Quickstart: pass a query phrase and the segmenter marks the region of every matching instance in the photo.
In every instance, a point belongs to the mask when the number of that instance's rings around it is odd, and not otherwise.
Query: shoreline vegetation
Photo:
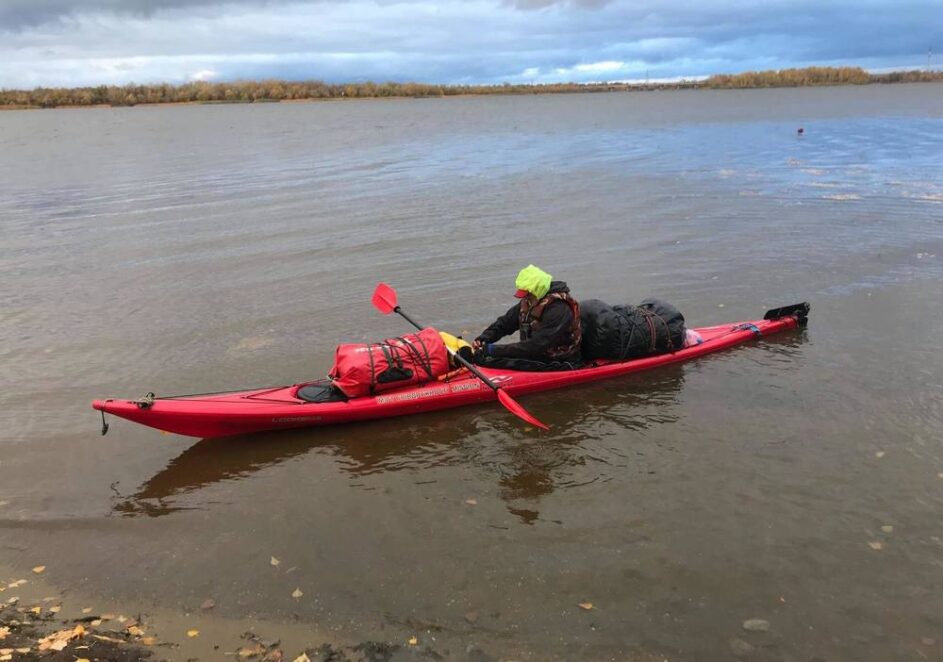
[[[31,90],[0,90],[0,109],[23,109],[69,107],[109,107],[164,104],[268,103],[358,98],[438,98],[450,96],[592,93],[690,89],[743,89],[932,82],[943,82],[943,71],[910,70],[876,74],[857,67],[811,67],[805,68],[714,75],[704,79],[669,82],[626,82],[472,85],[444,85],[419,83],[373,82],[331,84],[318,81],[297,82],[277,80],[222,82],[194,82],[178,85],[165,84],[80,87],[76,88],[38,88]]]

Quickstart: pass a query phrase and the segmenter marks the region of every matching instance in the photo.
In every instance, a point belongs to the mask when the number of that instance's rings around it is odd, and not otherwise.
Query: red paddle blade
[[[497,389],[497,395],[498,399],[505,408],[523,420],[538,428],[549,431],[549,427],[537,419],[528,412],[507,393],[501,389]]]
[[[390,286],[382,282],[377,285],[372,297],[372,303],[382,314],[389,314],[393,312],[397,306],[397,292]]]

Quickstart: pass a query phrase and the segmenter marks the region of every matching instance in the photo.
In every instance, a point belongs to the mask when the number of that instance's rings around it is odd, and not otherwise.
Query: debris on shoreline
[[[147,647],[161,645],[154,637],[146,637],[137,620],[104,614],[68,620],[58,620],[56,606],[46,608],[38,605],[33,607],[19,606],[17,598],[10,598],[0,606],[0,661],[65,660],[106,660],[110,662],[128,662],[150,658],[154,652]]]
[[[44,605],[22,606],[17,596],[0,603],[0,662],[90,662],[94,660],[105,662],[133,662],[139,660],[173,660],[179,657],[178,644],[161,640],[148,634],[148,628],[140,614],[134,618],[106,613],[96,614],[85,608],[80,618],[64,619],[57,617],[62,607],[59,600],[51,599]],[[243,642],[234,650],[217,652],[229,658],[261,662],[399,662],[444,660],[444,656],[430,647],[419,647],[411,641],[406,645],[370,641],[344,646],[327,643],[290,654],[283,651],[280,640],[264,638],[251,630],[241,636]],[[478,660],[493,659],[483,654]]]
[[[283,638],[265,636],[256,631],[256,621],[243,621],[237,630],[231,621],[220,629],[215,623],[194,617],[216,607],[215,599],[207,598],[193,612],[142,615],[139,609],[107,611],[66,599],[43,576],[47,566],[36,565],[31,578],[0,581],[0,662],[130,662],[138,660],[175,660],[228,659],[252,662],[399,662],[441,660],[450,656],[449,649],[435,650],[442,642],[436,643],[434,635],[420,644],[423,628],[395,642],[372,640],[341,642],[314,629],[303,628],[300,637],[297,627],[281,633],[292,643],[283,644]],[[490,662],[492,658],[475,647],[477,662]],[[262,627],[278,633],[278,624],[270,623]],[[292,595],[297,601],[303,594],[299,588]],[[272,556],[271,564],[277,567],[280,561]]]

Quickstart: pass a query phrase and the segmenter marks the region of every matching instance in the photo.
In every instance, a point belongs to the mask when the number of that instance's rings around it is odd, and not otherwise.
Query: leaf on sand
[[[32,567],[32,572],[36,574],[39,574],[43,572],[46,568],[46,566],[42,565],[41,565],[33,568]]]
[[[56,605],[52,607],[50,607],[49,611],[54,614],[59,613],[60,610],[61,612],[61,605]]]
[[[113,620],[115,619],[115,615],[110,613],[106,613],[106,614],[99,615],[101,619],[106,621],[109,620]]]
[[[29,653],[31,649],[27,647],[22,647],[24,648],[19,648],[15,649],[17,653],[24,654]]]
[[[477,505],[477,500],[473,498],[470,498],[465,500],[465,503],[469,505]]]
[[[83,608],[81,613],[84,614],[88,614],[92,612],[94,610],[90,607],[86,607],[88,608]]]
[[[151,646],[156,645],[157,641],[156,637],[152,636],[148,636],[141,639],[140,643],[144,645]]]
[[[310,662],[310,660],[306,654],[304,652],[293,660],[293,662]]]
[[[201,609],[205,610],[214,608],[216,605],[215,601],[212,599],[206,599],[201,605]]]
[[[891,533],[894,531],[894,527],[891,525],[885,525],[881,527],[882,532],[887,533]]]
[[[6,654],[4,655],[0,655],[0,662],[6,662],[10,660],[12,660],[12,654]]]
[[[90,623],[93,627],[97,627],[101,625],[102,621],[103,620],[99,618],[99,619],[92,620]]]
[[[413,636],[408,640],[408,644],[413,646],[418,645],[418,641],[417,637]]]
[[[270,564],[274,567],[278,567],[280,564],[280,560],[273,556],[272,556],[270,560]]]
[[[35,606],[29,610],[30,612],[38,615],[42,613],[42,608],[38,606]]]
[[[879,541],[872,541],[868,542],[869,547],[873,550],[879,550],[883,549],[883,543]]]
[[[885,453],[885,451],[877,451],[879,452],[875,452],[875,457],[879,459],[884,457]]]
[[[85,628],[81,624],[74,627],[76,628],[60,630],[39,640],[38,651],[52,650],[59,652],[64,649],[70,641],[81,638],[85,633]]]
[[[301,588],[296,588],[291,594],[293,598],[298,599],[303,596],[303,592],[299,589]]]
[[[127,643],[125,640],[98,634],[92,634],[91,636],[99,640],[114,643],[122,644]]]
[[[127,632],[132,636],[138,637],[143,636],[144,630],[136,625],[132,625],[127,628]]]
[[[256,644],[253,646],[247,646],[240,648],[237,652],[237,656],[241,658],[257,657],[261,655],[265,652],[265,648],[260,644]]]
[[[0,627],[0,640],[4,639],[10,632],[10,631],[9,627]]]
[[[77,658],[75,662],[91,662],[86,658]]]
[[[189,638],[193,638],[199,636],[199,630],[197,629],[191,629],[187,631],[187,635]]]
[[[590,610],[594,609],[594,605],[590,602],[583,602],[578,604],[579,607],[585,610]]]

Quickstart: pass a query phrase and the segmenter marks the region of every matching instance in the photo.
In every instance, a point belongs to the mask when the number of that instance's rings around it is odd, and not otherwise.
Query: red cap
[[[523,298],[525,297],[530,293],[526,290],[522,289],[518,289],[515,293],[514,296],[517,298]]]

